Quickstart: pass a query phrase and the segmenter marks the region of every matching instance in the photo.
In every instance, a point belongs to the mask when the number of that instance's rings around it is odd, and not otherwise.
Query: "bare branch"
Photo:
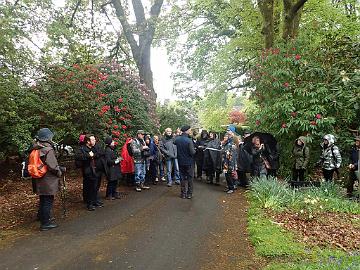
[[[144,7],[143,6],[141,0],[132,0],[133,9],[135,14],[137,26],[139,28],[145,27],[146,18],[145,17]]]
[[[78,1],[76,5],[70,20],[69,27],[72,27],[73,25],[73,21],[75,17],[75,15],[81,3],[81,0],[78,0]]]

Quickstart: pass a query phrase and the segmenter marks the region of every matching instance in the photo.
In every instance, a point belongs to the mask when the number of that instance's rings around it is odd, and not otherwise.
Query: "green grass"
[[[266,258],[270,261],[265,270],[360,270],[360,252],[347,253],[341,250],[325,248],[327,249],[321,249],[317,247],[313,248],[308,247],[303,243],[297,242],[292,233],[284,229],[276,223],[270,220],[265,214],[263,207],[271,204],[264,204],[272,194],[265,195],[270,189],[276,192],[283,189],[283,187],[277,188],[271,187],[268,191],[264,191],[260,197],[255,195],[253,190],[249,193],[250,207],[248,214],[248,229],[251,241],[255,248],[257,254]],[[336,209],[342,205],[351,205],[350,210],[355,209],[356,213],[357,208],[346,202],[343,204],[336,199],[342,199],[328,189],[324,188],[315,194],[322,197],[329,194],[334,197],[335,202],[328,199],[329,205],[337,204],[333,207]],[[277,209],[283,209],[282,204],[284,203],[278,198],[285,198],[289,203],[289,197],[283,196],[278,194],[274,200],[278,200],[275,204]],[[313,196],[312,191],[309,191],[304,194]],[[350,221],[358,224],[359,220]],[[293,198],[298,196],[297,193]],[[321,195],[324,191],[325,195]],[[262,200],[258,200],[261,196]]]

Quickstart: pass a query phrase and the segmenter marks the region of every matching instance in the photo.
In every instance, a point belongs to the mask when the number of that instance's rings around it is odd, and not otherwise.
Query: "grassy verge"
[[[251,241],[258,255],[266,257],[269,263],[265,270],[356,270],[360,269],[360,252],[345,252],[339,249],[313,247],[309,247],[295,239],[294,235],[266,216],[264,208],[267,208],[280,211],[285,208],[290,208],[296,211],[302,208],[316,207],[322,211],[335,211],[358,214],[360,206],[349,202],[337,195],[336,187],[330,186],[318,190],[312,189],[304,192],[288,190],[283,184],[273,183],[256,183],[256,185],[249,194],[250,208],[248,212],[248,228]]]

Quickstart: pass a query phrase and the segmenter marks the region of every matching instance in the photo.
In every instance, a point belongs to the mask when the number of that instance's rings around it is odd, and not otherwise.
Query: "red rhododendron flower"
[[[260,123],[260,120],[256,120],[256,123],[255,121],[256,125],[260,125],[261,121]]]
[[[77,69],[81,68],[80,67],[79,65],[75,64],[72,66]]]
[[[85,84],[85,87],[89,89],[93,89],[96,87],[93,85],[89,84]]]
[[[297,49],[294,47],[291,49],[294,51]]]
[[[291,116],[294,117],[296,117],[297,116],[297,112],[291,112]]]
[[[98,83],[98,81],[94,79],[91,81],[94,83]]]
[[[316,121],[310,121],[310,124],[314,126],[316,126],[317,125]]]
[[[289,87],[290,84],[287,82],[286,81],[283,85],[285,86],[283,87]]]
[[[126,125],[122,125],[122,129],[126,130],[127,128],[127,126]]]
[[[113,129],[114,127],[114,129],[118,129],[118,125],[114,125]]]
[[[119,98],[118,101],[119,103],[123,102],[123,98]]]
[[[282,123],[281,127],[284,128],[286,128],[287,127],[286,123]]]
[[[122,110],[126,110],[127,108],[125,105],[122,109]]]
[[[114,109],[116,112],[121,112],[121,109],[117,106],[115,106]]]
[[[300,60],[301,59],[301,55],[297,54],[296,53],[295,58],[296,60]]]
[[[126,119],[124,117],[120,117],[119,120],[124,121]]]
[[[319,119],[323,118],[322,117],[322,115],[320,114],[316,114],[316,118]]]
[[[114,143],[115,146],[119,144],[118,143],[116,140]]]

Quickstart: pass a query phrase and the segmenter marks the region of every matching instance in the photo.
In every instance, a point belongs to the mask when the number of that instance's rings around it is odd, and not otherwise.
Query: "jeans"
[[[135,181],[136,185],[139,185],[144,183],[145,182],[145,178],[146,170],[145,162],[141,162],[143,163],[135,163]]]
[[[193,177],[194,173],[193,166],[189,165],[190,166],[180,166],[181,185],[181,195],[184,196],[192,195],[193,191]]]
[[[229,190],[234,190],[235,188],[234,184],[234,180],[231,172],[227,173],[225,173],[225,176],[227,184]]]
[[[178,161],[177,159],[168,159],[170,160],[166,160],[167,178],[167,180],[168,184],[172,184],[172,170],[174,164],[175,182],[180,182],[180,177]]]
[[[40,219],[41,225],[48,225],[50,222],[51,215],[51,211],[53,206],[54,196],[52,195],[40,195],[39,213],[39,217]]]

